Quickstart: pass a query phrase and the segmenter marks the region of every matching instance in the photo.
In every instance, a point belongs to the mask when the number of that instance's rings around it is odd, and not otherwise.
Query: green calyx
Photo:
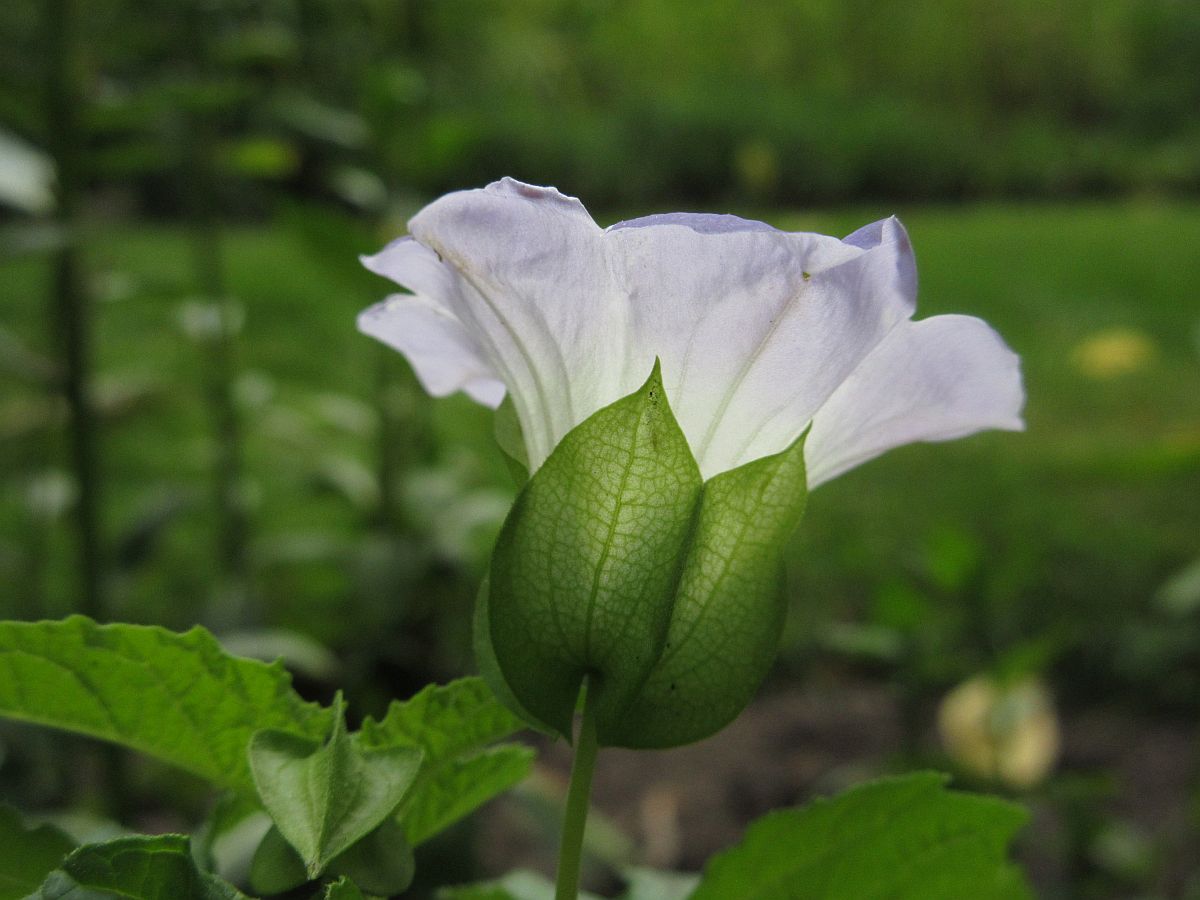
[[[802,436],[785,450],[705,481],[670,408],[657,365],[641,389],[597,412],[570,432],[522,490],[501,531],[476,616],[476,644],[481,670],[500,698],[531,724],[568,737],[583,678],[594,692],[597,734],[600,745],[667,748],[708,737],[738,715],[761,683],[774,657],[785,613],[780,561],[783,543],[802,515],[806,494]]]

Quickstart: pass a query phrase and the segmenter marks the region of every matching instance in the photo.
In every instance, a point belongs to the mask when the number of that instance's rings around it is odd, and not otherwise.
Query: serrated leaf
[[[515,744],[506,744],[484,750],[474,755],[450,761],[439,768],[436,775],[423,784],[412,800],[404,804],[400,816],[410,843],[417,846],[460,820],[485,803],[520,783],[530,774],[536,754],[531,748]]]
[[[319,739],[329,732],[330,710],[303,701],[292,689],[290,677],[283,667],[228,656],[208,631],[198,627],[180,635],[157,627],[118,624],[101,626],[84,617],[76,616],[57,622],[0,622],[0,715],[105,739],[157,757],[225,787],[245,792],[255,790],[244,751],[254,731],[269,727]]]
[[[424,754],[424,765],[431,766],[477,750],[513,734],[525,726],[498,701],[481,678],[469,677],[456,680],[444,685],[428,685],[407,701],[393,701],[382,720],[364,719],[359,735],[363,748],[374,749],[397,746],[419,748]]]
[[[945,790],[947,776],[929,772],[879,780],[853,789],[833,799],[819,800],[803,808],[772,813],[752,824],[741,844],[712,859],[692,900],[954,900],[1021,900],[1031,896],[1022,876],[1007,859],[1009,843],[1028,818],[1024,810],[1011,803],[990,797]]]
[[[310,878],[317,878],[333,860],[380,825],[398,806],[416,779],[422,756],[420,749],[396,745],[372,750],[364,749],[346,733],[341,699],[338,695],[331,735],[323,745],[283,731],[262,731],[255,734],[248,746],[252,772],[259,795],[279,830],[303,858]]]
[[[480,678],[464,678],[442,686],[429,686],[406,702],[393,702],[383,720],[367,718],[358,734],[363,748],[410,747],[424,752],[419,778],[398,812],[409,842],[415,847],[463,817],[475,808],[525,778],[532,764],[532,751],[520,746],[506,745],[485,750],[491,744],[523,728],[521,721],[504,707]]]
[[[129,900],[248,900],[236,888],[200,870],[193,860],[187,837],[179,835],[125,837],[101,844],[87,845],[71,853],[28,900],[112,900],[117,897]]]
[[[437,900],[555,900],[555,885],[543,876],[535,872],[524,870],[516,870],[499,879],[486,882],[441,888],[437,895]],[[580,892],[578,900],[599,900],[596,895],[586,892]]]
[[[323,895],[323,900],[366,900],[360,889],[349,879],[342,877],[337,881],[328,885]]]
[[[0,900],[19,900],[32,893],[75,847],[75,842],[57,829],[48,825],[32,828],[26,828],[18,811],[6,805],[0,805]]]
[[[635,748],[670,747],[703,739],[726,725],[747,705],[774,661],[787,610],[781,559],[786,540],[802,517],[807,495],[803,435],[784,451],[720,474],[704,483],[698,518],[689,543],[661,656],[624,716],[607,731],[607,742]]]
[[[702,482],[697,464],[668,404],[657,365],[641,389],[595,413],[565,436],[517,498],[496,544],[490,573],[489,616],[492,647],[505,679],[524,709],[568,737],[583,677],[597,693],[596,715],[601,744],[610,728],[617,727],[626,705],[645,679],[661,650],[671,612],[674,588]]]

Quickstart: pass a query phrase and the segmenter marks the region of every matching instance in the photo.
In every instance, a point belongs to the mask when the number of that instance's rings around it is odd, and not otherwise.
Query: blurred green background
[[[359,716],[427,682],[470,672],[469,615],[488,549],[515,490],[491,438],[490,414],[460,397],[430,402],[400,358],[354,332],[354,315],[389,290],[355,260],[402,231],[405,218],[437,194],[510,175],[580,196],[600,222],[677,209],[736,212],[788,228],[842,234],[894,212],[909,226],[921,271],[920,315],[965,311],[991,321],[1024,358],[1029,431],[898,450],[816,491],[788,559],[793,608],[780,663],[765,693],[792,728],[788,741],[749,752],[761,714],[711,753],[745,756],[776,789],[681,809],[682,849],[661,863],[697,868],[704,839],[686,830],[696,812],[727,822],[726,844],[752,815],[863,771],[924,764],[951,768],[969,785],[1015,793],[1037,811],[1024,854],[1047,897],[1200,897],[1200,226],[1200,5],[1186,0],[959,0],[762,2],[643,0],[263,0],[5,0],[0,14],[0,615],[21,618],[69,615],[212,628],[240,653],[285,657],[314,696],[344,685]],[[28,729],[0,728],[0,797],[43,810],[93,806],[65,755]],[[1036,684],[1040,701],[996,703],[979,715],[990,764],[948,737],[946,693],[973,676],[1005,689]],[[127,824],[196,813],[198,800],[145,772],[119,814]],[[638,846],[655,846],[646,818],[621,813],[646,799],[631,788],[609,810]],[[1024,751],[1044,761],[1016,779],[997,758]],[[887,742],[837,741],[839,715]],[[804,752],[813,757],[781,774],[764,755]],[[487,829],[468,837],[487,868]],[[712,766],[734,796],[743,777]]]

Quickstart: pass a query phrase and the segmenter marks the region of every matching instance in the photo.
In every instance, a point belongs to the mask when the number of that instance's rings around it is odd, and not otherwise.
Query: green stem
[[[55,330],[62,340],[62,389],[68,405],[71,465],[79,489],[74,521],[78,537],[80,592],[78,610],[101,621],[106,616],[100,526],[100,478],[95,419],[91,401],[90,307],[78,241],[78,209],[85,184],[84,160],[86,152],[82,119],[83,89],[79,12],[77,0],[54,0],[45,6],[47,81],[46,101],[49,148],[57,166],[57,219],[65,237],[54,263],[53,289]]]
[[[204,377],[207,406],[211,419],[216,453],[211,474],[215,517],[217,569],[221,578],[219,595],[221,606],[214,618],[241,625],[254,618],[248,608],[249,568],[247,553],[249,527],[241,489],[244,460],[242,430],[234,396],[237,368],[233,304],[227,288],[221,242],[220,178],[216,166],[218,123],[212,110],[194,110],[185,123],[184,175],[189,189],[188,200],[194,272],[203,297],[217,312],[217,330],[206,345],[207,355]],[[198,4],[189,9],[188,25],[198,37],[213,34],[220,7]],[[193,56],[192,75],[201,86],[209,83],[213,70],[209,43],[201,39]]]
[[[388,534],[393,535],[398,531],[399,487],[397,476],[397,451],[407,443],[395,410],[395,380],[393,376],[393,354],[390,348],[380,344],[377,349],[376,380],[374,393],[380,425],[377,447],[377,470],[380,499],[376,514],[378,528]]]
[[[582,720],[577,740],[564,818],[557,878],[556,900],[576,900],[579,888],[584,833],[589,806],[590,790],[598,747],[597,742],[594,701],[595,691],[587,689],[585,699]]]

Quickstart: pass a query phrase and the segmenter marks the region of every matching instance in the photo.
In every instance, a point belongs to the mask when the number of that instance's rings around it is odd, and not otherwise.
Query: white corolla
[[[428,392],[440,397],[460,390],[493,408],[509,393],[523,431],[531,474],[569,431],[599,409],[638,389],[659,358],[665,392],[705,479],[785,448],[812,423],[805,450],[810,488],[898,445],[957,438],[986,429],[1020,430],[1024,396],[1018,358],[983,320],[946,314],[914,322],[917,276],[909,237],[896,218],[884,219],[843,238],[791,232],[732,216],[677,213],[644,217],[601,229],[577,199],[505,178],[482,189],[451,193],[426,206],[409,223],[410,233],[363,263],[407,289],[362,312],[360,329],[404,353]]]

